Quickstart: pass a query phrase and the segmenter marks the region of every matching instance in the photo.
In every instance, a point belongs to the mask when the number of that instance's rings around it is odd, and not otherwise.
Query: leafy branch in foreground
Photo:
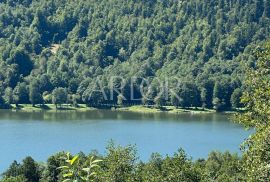
[[[245,105],[247,109],[246,113],[236,115],[236,120],[248,128],[255,128],[256,132],[252,135],[249,138],[243,145],[245,150],[243,156],[245,163],[244,167],[247,179],[247,181],[268,181],[270,177],[270,166],[269,168],[270,160],[270,105],[270,42],[263,47],[258,50],[256,54],[258,60],[255,65],[255,66],[249,69],[245,83],[246,91],[242,97],[242,101]]]
[[[92,177],[96,176],[97,174],[97,173],[92,171],[94,171],[94,167],[95,168],[101,167],[97,164],[100,162],[102,162],[102,160],[94,160],[94,156],[93,155],[90,159],[88,167],[83,168],[82,170],[85,172],[86,172],[86,176],[82,176],[81,178],[86,181],[91,181]]]
[[[58,168],[58,169],[62,171],[63,177],[64,178],[63,182],[81,182],[79,181],[85,182],[89,182],[94,180],[92,179],[96,176],[96,172],[94,172],[94,168],[98,168],[100,166],[97,164],[103,160],[94,160],[94,156],[90,157],[88,164],[86,167],[81,166],[79,163],[79,155],[72,157],[70,153],[68,152],[65,157],[61,158],[65,160],[65,165],[62,166]]]

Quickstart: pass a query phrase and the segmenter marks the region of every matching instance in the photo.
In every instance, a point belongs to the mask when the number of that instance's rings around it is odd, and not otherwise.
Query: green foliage
[[[190,159],[182,149],[180,149],[172,156],[163,157],[157,153],[152,154],[151,159],[147,162],[138,161],[136,154],[136,148],[133,146],[122,147],[110,142],[107,148],[106,155],[100,156],[96,153],[92,153],[87,156],[82,153],[72,156],[71,154],[62,152],[50,157],[45,165],[39,165],[28,158],[24,160],[23,164],[13,163],[10,167],[3,175],[4,179],[0,182],[26,182],[35,180],[35,182],[58,182],[69,181],[76,182],[90,181],[101,182],[105,181],[120,182],[130,181],[151,182],[157,182],[164,181],[169,182],[174,181],[197,182],[197,181],[206,182],[210,181],[227,182],[244,181],[245,175],[242,170],[243,160],[235,154],[214,152],[211,153],[207,159],[200,159],[196,161]],[[42,174],[39,179],[35,178],[37,174]],[[40,172],[36,172],[38,168]]]
[[[28,91],[27,87],[25,83],[18,83],[16,87],[15,87],[13,91],[14,103],[17,104],[22,104],[27,103],[29,102],[29,98]]]
[[[77,168],[78,168],[75,164],[75,163],[78,159],[79,156],[76,156],[72,157],[71,158],[70,153],[67,153],[65,157],[63,158],[66,164],[67,165],[61,166],[57,169],[64,171],[63,172],[63,176],[64,180],[62,181],[76,181],[80,180],[80,176],[79,171]]]
[[[52,103],[56,105],[57,108],[57,105],[60,105],[60,108],[62,104],[67,103],[68,94],[66,89],[62,88],[57,88],[53,90],[52,95]]]
[[[175,90],[171,93],[170,98],[171,102],[171,106],[172,105],[176,107],[177,108],[181,106],[183,106],[183,100],[180,96],[180,92]]]
[[[270,1],[269,0],[265,0],[265,3],[264,8],[265,6],[264,12],[264,16],[268,17],[269,19],[270,17]]]
[[[213,105],[215,110],[218,111],[219,111],[223,110],[223,108],[225,104],[223,101],[216,97],[213,99]]]
[[[9,168],[3,175],[7,177],[14,177],[18,176],[22,174],[22,169],[20,164],[18,163],[16,162],[18,161],[14,161],[9,167]]]
[[[24,76],[26,76],[30,74],[33,68],[33,64],[31,60],[30,59],[29,54],[25,52],[26,51],[22,49],[24,48],[19,48],[21,49],[16,49],[11,51],[10,54],[10,58],[7,59],[7,63],[8,62],[11,64],[15,64],[17,67],[18,72],[19,76],[21,74]]]
[[[27,181],[28,182],[36,182],[40,180],[41,176],[38,165],[37,164],[31,157],[26,157],[23,161],[21,168],[22,172],[25,177]]]
[[[85,174],[84,176],[81,176],[82,180],[87,181],[87,182],[92,180],[92,181],[94,181],[93,179],[96,177],[97,173],[93,171],[96,169],[94,168],[99,168],[100,166],[98,164],[103,161],[101,160],[94,160],[94,156],[90,157],[90,158],[88,162],[89,164],[87,166],[82,169]]]
[[[270,44],[268,43],[263,47],[259,47],[256,53],[257,61],[254,67],[249,69],[248,73],[246,77],[245,86],[247,89],[242,98],[242,101],[247,109],[247,112],[238,115],[235,119],[248,128],[255,128],[256,132],[244,143],[244,156],[245,161],[244,165],[247,181],[267,181],[270,177],[269,162],[270,164],[270,149],[269,145],[270,133],[269,123],[270,119],[270,102],[269,104],[270,96]]]
[[[156,96],[154,99],[154,102],[157,108],[162,108],[162,105],[163,107],[166,103],[166,98],[165,100],[164,95],[158,95],[160,96]]]
[[[40,180],[41,178],[41,174],[39,166],[31,157],[26,157],[22,162],[22,164],[20,164],[15,161],[11,164],[8,170],[4,173],[3,172],[4,180],[2,181],[7,182],[30,182],[36,182]]]
[[[64,157],[61,159],[64,159],[64,165],[61,166],[57,168],[57,169],[62,171],[63,181],[68,182],[68,181],[72,181],[76,182],[83,181],[87,182],[94,181],[96,174],[95,169],[100,167],[99,166],[98,163],[102,162],[102,160],[94,160],[94,156],[92,156],[86,159],[83,164],[81,164],[79,163],[80,157],[81,156],[77,155],[73,157],[69,154],[71,153],[66,153]]]
[[[197,161],[197,165],[203,165],[202,172],[203,176],[201,181],[206,181],[204,182],[210,181],[227,182],[244,181],[244,176],[242,170],[242,161],[237,155],[228,153],[228,152],[223,153],[217,152],[211,152],[206,161]]]
[[[11,177],[5,178],[2,180],[0,181],[3,182],[27,182],[26,178],[23,176],[17,176],[15,177]]]
[[[41,104],[43,99],[42,98],[40,91],[39,82],[35,79],[32,81],[31,82],[29,88],[29,96],[30,102],[31,102],[34,107],[35,105],[36,104]]]
[[[197,170],[193,164],[190,159],[188,159],[185,153],[181,148],[177,153],[175,153],[173,157],[168,157],[168,156],[163,159],[157,158],[154,157],[150,163],[145,165],[142,170],[144,179],[144,181],[182,181],[193,182],[200,181],[200,174]],[[150,174],[148,172],[148,168],[151,168],[151,164],[155,166],[155,168],[152,167]],[[151,174],[152,170],[158,170],[153,174],[155,175]]]
[[[4,99],[0,96],[0,108],[3,108],[3,106],[5,103]]]
[[[207,105],[207,89],[203,88],[202,87],[201,94],[200,94],[203,110]]]
[[[197,107],[201,106],[200,99],[200,94],[198,89],[195,84],[194,84],[190,82],[186,82],[188,83],[184,83],[181,89],[180,96],[182,98],[183,98],[182,106],[185,107]]]
[[[13,104],[13,98],[14,100],[13,96],[13,92],[12,88],[9,87],[5,89],[5,92],[3,97],[6,103],[6,104],[11,105],[9,104]]]
[[[134,178],[136,162],[137,158],[136,157],[136,152],[134,147],[132,146],[124,147],[126,148],[119,146],[115,146],[115,144],[111,142],[107,147],[107,156],[103,159],[104,163],[104,167],[101,172],[103,175],[99,177],[100,181],[106,181],[123,182],[132,180]]]
[[[255,44],[260,44],[266,39],[270,37],[270,15],[269,0],[243,1],[222,0],[218,1],[205,1],[193,0],[180,2],[173,0],[164,1],[106,0],[74,1],[60,0],[52,1],[48,0],[40,1],[13,1],[5,0],[0,3],[0,94],[4,98],[6,88],[15,89],[13,103],[18,104],[26,103],[43,104],[43,92],[50,94],[57,88],[66,88],[69,95],[75,94],[79,96],[76,102],[98,107],[103,104],[117,105],[117,97],[121,92],[126,99],[124,104],[154,104],[154,99],[159,98],[158,87],[154,80],[168,78],[172,79],[179,78],[182,84],[173,84],[169,86],[183,95],[178,103],[173,97],[165,102],[185,107],[197,106],[212,107],[213,98],[217,98],[225,104],[221,109],[231,108],[230,98],[234,90],[242,87],[241,82],[244,70],[240,60],[248,60],[251,66],[255,58],[249,53],[255,48]],[[134,76],[141,78],[154,77],[148,84],[156,91],[150,94],[149,100],[134,102],[130,97],[130,83],[110,101],[106,101],[102,93],[93,91],[98,90],[94,80],[99,79],[104,90],[109,89],[111,76],[120,76],[128,79]],[[214,96],[214,84],[219,81],[223,92],[221,96]],[[135,98],[142,98],[139,82],[134,87]],[[110,99],[110,92],[105,91],[106,96]],[[203,89],[207,89],[204,95],[200,94]],[[46,98],[46,102],[52,103],[52,100]],[[23,89],[15,88],[22,85]],[[8,104],[12,101],[8,99]]]
[[[241,104],[242,90],[238,88],[237,89],[236,88],[231,96],[231,103],[233,108],[238,108],[243,107],[242,102]]]
[[[48,158],[47,163],[47,167],[45,171],[44,178],[45,178],[49,181],[47,182],[56,182],[60,179],[59,178],[61,171],[57,169],[61,166],[61,161],[59,159],[62,155],[62,153],[58,153],[60,154],[57,154]]]

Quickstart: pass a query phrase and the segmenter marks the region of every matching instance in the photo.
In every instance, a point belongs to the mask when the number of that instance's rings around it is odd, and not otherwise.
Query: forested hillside
[[[0,105],[29,103],[37,104],[54,102],[53,96],[63,92],[67,102],[85,103],[89,105],[116,104],[123,97],[127,98],[123,103],[149,104],[172,105],[187,107],[196,106],[213,107],[217,109],[240,106],[238,101],[243,89],[241,84],[245,66],[253,66],[255,59],[252,53],[255,47],[270,37],[270,0],[203,0],[89,0],[85,1],[57,0],[0,0]],[[95,81],[98,79],[105,91],[109,96],[109,87],[119,87],[121,80],[115,79],[112,86],[110,80],[112,76],[120,76],[128,80],[126,86],[110,100],[105,100],[102,94],[92,92],[101,86]],[[142,79],[151,77],[151,89],[147,89],[147,100],[133,102],[130,94],[131,84],[135,87],[135,98],[141,98],[140,86]],[[158,79],[163,80],[170,78],[170,86],[181,98],[180,103],[171,94],[169,99],[164,99],[160,93]],[[136,77],[135,84],[131,83],[132,77]],[[181,85],[176,82],[175,78],[181,79]]]
[[[6,171],[2,175],[3,179],[0,178],[0,182],[40,182],[77,181],[81,182],[97,181],[128,182],[132,181],[137,182],[151,181],[152,182],[207,182],[211,181],[220,182],[268,182],[270,178],[270,149],[269,145],[270,141],[270,114],[269,110],[270,106],[270,43],[268,43],[256,53],[258,59],[255,66],[249,69],[246,73],[246,77],[243,82],[247,90],[243,93],[242,100],[247,109],[243,112],[239,112],[234,116],[234,120],[247,128],[253,128],[254,133],[250,135],[242,145],[242,152],[240,158],[235,154],[215,152],[210,153],[207,159],[199,159],[195,161],[187,156],[181,148],[172,156],[168,156],[163,157],[157,153],[153,153],[147,163],[138,160],[136,147],[132,146],[123,147],[116,145],[113,141],[109,142],[104,155],[99,154],[96,150],[87,155],[81,152],[73,157],[70,153],[62,152],[58,153],[49,157],[46,163],[37,163],[32,157],[27,157],[20,163],[14,161]],[[74,137],[74,132],[68,132]]]

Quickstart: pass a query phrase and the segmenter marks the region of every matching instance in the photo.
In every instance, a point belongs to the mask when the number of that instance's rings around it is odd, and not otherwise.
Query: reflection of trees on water
[[[153,121],[162,121],[166,120],[166,122],[188,122],[192,121],[205,122],[209,122],[228,121],[228,115],[212,113],[210,114],[195,114],[187,113],[179,114],[157,113],[138,113],[123,111],[100,110],[96,110],[84,112],[74,111],[42,111],[28,112],[14,111],[2,110],[0,113],[0,120],[27,121],[43,121],[66,122],[70,121],[74,122],[78,121],[101,120],[130,120]]]

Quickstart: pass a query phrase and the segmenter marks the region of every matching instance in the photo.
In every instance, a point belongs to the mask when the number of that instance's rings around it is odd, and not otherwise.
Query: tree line
[[[61,182],[65,180],[70,181],[98,181],[107,181],[120,182],[131,181],[146,182],[151,181],[155,182],[164,181],[184,181],[188,182],[207,181],[239,181],[245,177],[240,168],[243,160],[235,154],[214,152],[209,154],[209,158],[192,161],[185,153],[182,148],[171,157],[168,156],[164,157],[157,153],[153,154],[148,162],[139,161],[136,155],[136,149],[132,146],[123,147],[110,143],[107,148],[107,154],[103,156],[93,152],[88,155],[81,153],[75,156],[69,156],[69,160],[67,160],[67,154],[62,152],[49,157],[46,163],[39,163],[30,157],[26,157],[21,163],[14,161],[7,170],[3,174],[3,178],[1,182],[54,182]],[[93,158],[100,160],[96,165],[97,166],[91,168],[91,176],[88,180],[84,180],[83,176],[87,176],[87,172],[82,169],[88,169]]]

